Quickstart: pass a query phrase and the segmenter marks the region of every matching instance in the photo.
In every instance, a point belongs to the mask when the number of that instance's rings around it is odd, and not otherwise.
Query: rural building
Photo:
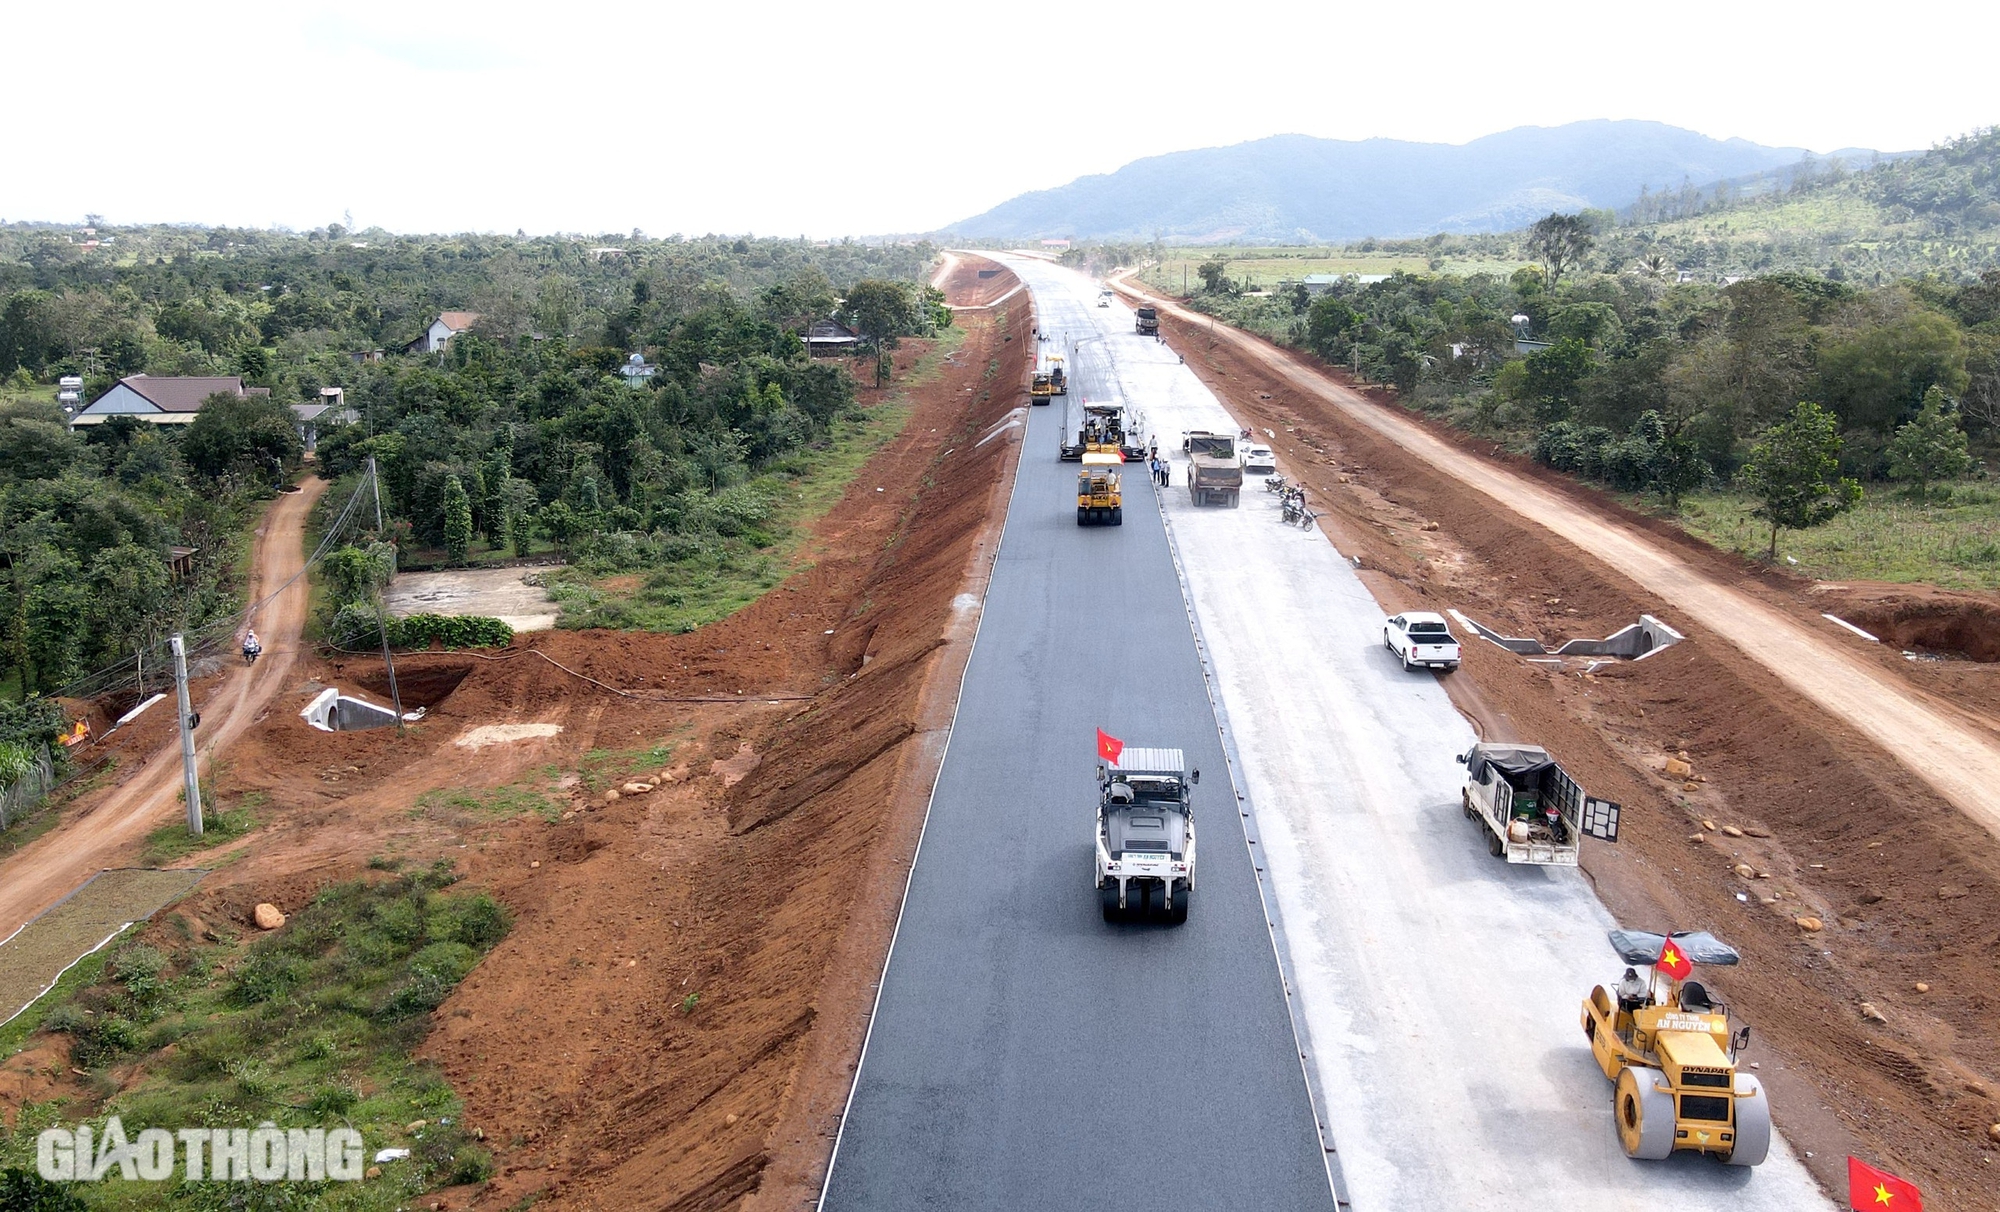
[[[319,400],[291,404],[304,449],[308,452],[316,451],[318,431],[352,423],[358,420],[358,413],[344,405],[344,389],[337,387],[325,387],[320,390]]]
[[[407,347],[406,353],[431,353],[443,350],[453,337],[472,328],[480,317],[479,313],[467,311],[448,311],[440,314],[421,337]]]
[[[657,372],[657,367],[646,362],[643,353],[635,352],[629,355],[626,363],[619,368],[619,374],[627,385],[636,388],[644,388]]]
[[[862,341],[860,334],[844,325],[831,319],[822,319],[812,323],[803,335],[803,339],[809,353],[815,357],[844,355],[853,351]]]
[[[244,388],[240,376],[192,377],[150,377],[142,373],[124,378],[78,413],[71,423],[77,426],[97,425],[121,415],[156,424],[188,424],[194,420],[205,398],[220,393],[238,396],[269,395],[269,388]]]

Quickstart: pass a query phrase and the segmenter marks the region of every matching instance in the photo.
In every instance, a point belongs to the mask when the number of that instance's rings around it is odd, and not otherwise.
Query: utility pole
[[[378,625],[389,688],[399,736],[406,734],[398,686],[386,626],[386,605],[380,601],[378,593]],[[375,456],[369,455],[367,466],[373,495],[378,536],[383,535],[385,528],[379,488],[379,480]]]
[[[187,672],[184,640],[182,635],[174,634],[170,641],[175,674],[184,780],[187,824],[191,835],[199,837],[203,832],[203,820],[193,735],[196,717],[192,714],[187,686]]]

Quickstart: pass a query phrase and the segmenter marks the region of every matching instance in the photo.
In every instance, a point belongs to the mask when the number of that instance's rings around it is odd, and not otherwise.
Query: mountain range
[[[1626,206],[1645,188],[1674,190],[1789,167],[1811,153],[1802,148],[1765,146],[1740,139],[1721,140],[1659,122],[1593,119],[1555,127],[1520,127],[1457,145],[1378,139],[1347,141],[1284,134],[1226,147],[1191,150],[1140,159],[1111,173],[1083,177],[1059,187],[1026,193],[945,229],[961,237],[1006,239],[1063,237],[1107,241],[1168,240],[1185,243],[1302,243],[1515,229],[1553,211]],[[1877,152],[1845,148],[1828,156],[1866,164]]]

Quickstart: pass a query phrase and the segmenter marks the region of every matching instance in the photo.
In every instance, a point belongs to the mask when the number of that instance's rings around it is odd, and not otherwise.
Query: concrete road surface
[[[1411,1209],[1673,1209],[1677,1212],[1773,1212],[1830,1207],[1782,1139],[1760,1168],[1725,1167],[1687,1154],[1659,1164],[1625,1158],[1611,1126],[1610,1085],[1595,1066],[1577,1021],[1580,1001],[1594,984],[1613,982],[1621,970],[1603,935],[1614,924],[1578,871],[1508,865],[1492,857],[1458,803],[1463,770],[1454,760],[1475,738],[1432,673],[1405,673],[1382,646],[1383,612],[1323,533],[1280,525],[1276,498],[1252,483],[1237,510],[1192,507],[1179,463],[1163,505],[1249,798],[1251,821],[1277,897],[1279,937],[1296,987],[1302,1031],[1347,1199],[1365,1212]],[[1164,450],[1190,428],[1235,432],[1236,424],[1169,346],[1135,335],[1127,307],[1096,308],[1097,283],[1040,261],[1009,259],[1034,292],[1042,326],[1067,347],[1075,371],[1143,409]],[[1726,999],[1730,978],[1724,969],[1709,982]],[[1702,923],[1634,923],[1688,929]]]
[[[978,634],[873,1022],[824,1193],[823,1207],[842,1210],[939,1209],[1014,1212],[1150,1208],[1332,1209],[1335,1203],[1257,883],[1165,532],[1143,467],[1128,471],[1124,526],[1081,529],[1074,520],[1075,465],[1055,460],[1062,401],[1030,409],[1019,471]],[[1194,799],[1201,842],[1191,918],[1183,927],[1104,924],[1094,887],[1095,730],[1100,727],[1134,745],[1180,746],[1204,776]],[[1076,375],[1073,391],[1104,394],[1092,371]]]

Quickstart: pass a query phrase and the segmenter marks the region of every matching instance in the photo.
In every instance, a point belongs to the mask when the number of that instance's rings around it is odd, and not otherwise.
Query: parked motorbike
[[[253,665],[261,654],[261,646],[256,644],[245,644],[242,651],[246,666]]]
[[[1265,478],[1264,482],[1267,492],[1282,493],[1287,489],[1289,483],[1286,477],[1282,475],[1275,475]]]

